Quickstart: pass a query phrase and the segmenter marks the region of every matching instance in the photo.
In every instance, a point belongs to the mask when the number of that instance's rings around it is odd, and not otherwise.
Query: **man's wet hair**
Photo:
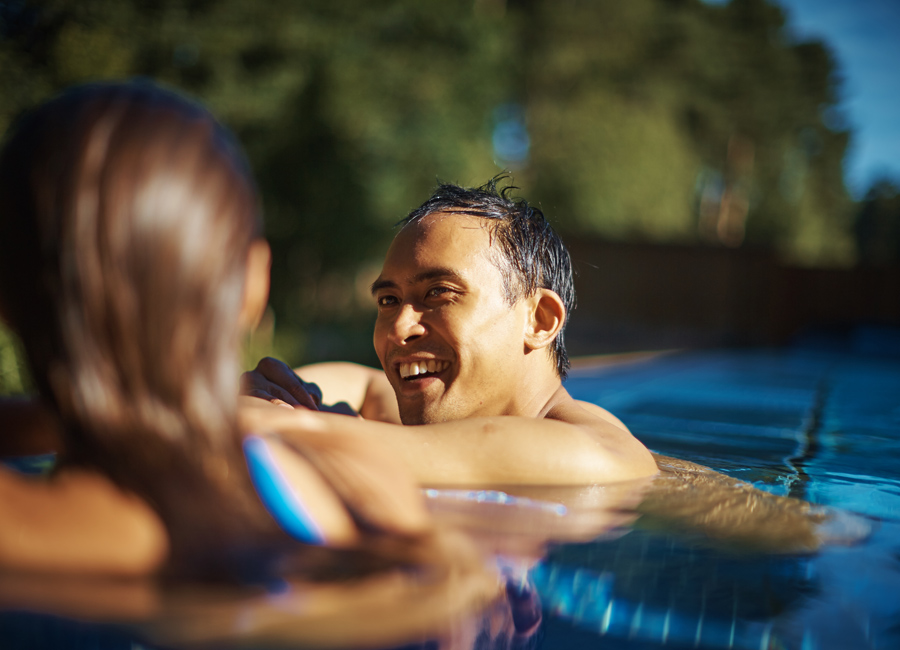
[[[505,299],[511,307],[521,298],[531,296],[540,288],[552,290],[560,297],[566,308],[567,318],[576,305],[572,267],[569,251],[558,234],[551,226],[540,209],[530,205],[524,198],[510,196],[518,188],[512,185],[498,186],[508,178],[501,175],[476,188],[465,188],[452,184],[441,184],[427,201],[410,213],[400,224],[405,225],[419,221],[432,213],[453,212],[492,220],[492,234],[499,243],[499,254],[493,256],[502,276]],[[564,342],[564,323],[550,351],[561,380],[566,378],[570,365]]]

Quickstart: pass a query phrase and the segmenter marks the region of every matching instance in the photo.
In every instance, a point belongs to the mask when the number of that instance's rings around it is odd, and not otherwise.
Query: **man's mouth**
[[[441,372],[449,367],[449,362],[438,360],[425,360],[421,361],[407,363],[401,363],[399,366],[399,373],[401,378],[405,380],[412,380],[427,377]]]

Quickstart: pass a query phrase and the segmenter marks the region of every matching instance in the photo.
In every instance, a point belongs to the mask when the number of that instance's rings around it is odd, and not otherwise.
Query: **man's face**
[[[524,334],[528,319],[526,300],[511,307],[505,301],[501,273],[491,258],[491,234],[486,219],[450,212],[432,214],[404,228],[391,244],[381,274],[372,287],[379,308],[374,335],[375,350],[396,393],[402,421],[406,424],[423,424],[480,416],[515,414],[516,389],[524,378]]]

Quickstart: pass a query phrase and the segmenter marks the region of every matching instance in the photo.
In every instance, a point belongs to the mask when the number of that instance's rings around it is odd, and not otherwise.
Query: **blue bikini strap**
[[[251,480],[259,497],[270,514],[285,531],[298,540],[306,544],[317,545],[326,545],[326,539],[320,527],[314,520],[303,502],[302,495],[298,494],[285,477],[275,460],[266,438],[258,435],[248,435],[243,442],[243,449]]]

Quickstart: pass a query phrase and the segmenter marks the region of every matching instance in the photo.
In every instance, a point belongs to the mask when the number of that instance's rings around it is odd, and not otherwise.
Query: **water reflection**
[[[563,489],[484,490],[474,494],[451,490],[430,491],[427,499],[438,525],[435,533],[415,539],[373,538],[365,548],[347,552],[313,547],[280,559],[277,577],[259,577],[242,585],[180,583],[176,581],[131,581],[8,573],[0,574],[0,609],[41,613],[36,621],[25,615],[3,615],[0,627],[13,646],[37,627],[45,631],[56,626],[63,637],[74,643],[73,635],[91,634],[90,647],[115,648],[123,638],[147,647],[186,648],[216,647],[428,648],[454,650],[477,648],[526,648],[538,643],[542,614],[541,601],[528,573],[544,557],[549,543],[582,541],[620,534],[631,520],[646,483],[608,488],[597,486]],[[73,620],[98,624],[84,628],[65,627]],[[47,645],[29,643],[30,647],[60,647]]]
[[[362,573],[354,564],[368,564],[370,558],[355,558],[342,553],[331,558],[318,557],[329,566],[330,577],[291,576],[250,585],[187,584],[7,574],[0,578],[0,602],[4,609],[37,612],[48,615],[35,620],[19,617],[18,625],[3,620],[0,626],[10,647],[75,647],[120,648],[123,636],[140,646],[173,648],[308,647],[335,648],[378,648],[434,640],[453,639],[495,602],[505,598],[496,573],[489,571],[481,560],[455,554],[451,563],[444,558],[425,566],[404,564]],[[56,625],[69,643],[34,643],[37,629],[45,636]],[[73,628],[67,621],[93,622],[98,625]],[[448,537],[436,543],[454,544]]]
[[[314,547],[279,559],[277,576],[259,577],[240,585],[182,583],[175,581],[124,581],[11,573],[0,574],[0,633],[12,648],[90,647],[102,650],[125,647],[164,648],[356,648],[404,650],[503,650],[539,647],[546,618],[572,621],[613,637],[693,643],[697,647],[756,647],[773,633],[801,639],[822,616],[820,581],[836,546],[827,546],[821,556],[812,553],[828,542],[857,543],[871,531],[864,520],[756,490],[751,486],[693,464],[659,456],[662,473],[654,479],[612,486],[532,487],[495,486],[475,491],[447,489],[426,491],[429,507],[438,524],[436,533],[415,539],[373,538],[365,548],[347,552]]]
[[[878,606],[898,583],[896,567],[890,568],[890,551],[876,552],[879,529],[871,520],[843,511],[764,492],[748,484],[686,461],[656,456],[662,472],[645,491],[637,510],[641,515],[623,539],[558,546],[530,573],[544,601],[545,613],[556,622],[556,637],[548,635],[551,644],[572,636],[571,628],[560,628],[564,621],[604,639],[622,641],[621,647],[772,648],[801,648],[808,650],[830,648],[894,647],[854,643],[861,639],[888,639],[896,606]],[[840,566],[849,560],[861,565],[850,573]]]

